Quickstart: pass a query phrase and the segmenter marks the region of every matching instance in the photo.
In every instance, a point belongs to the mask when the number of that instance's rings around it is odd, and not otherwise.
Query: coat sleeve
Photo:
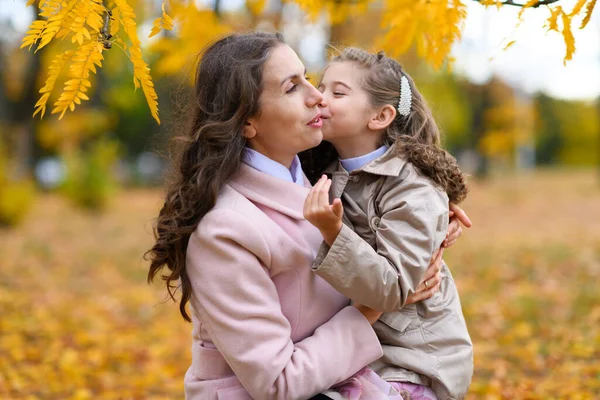
[[[370,324],[355,307],[347,306],[314,331],[313,335],[297,343],[292,343],[290,323],[282,313],[277,291],[268,271],[270,260],[269,248],[260,231],[244,216],[233,210],[217,209],[206,215],[190,239],[186,260],[186,269],[193,288],[192,298],[194,309],[216,346],[247,391],[256,399],[297,399],[308,398],[351,376],[365,366],[382,356],[382,349]]]
[[[405,306],[408,296],[414,293],[431,261],[433,255],[440,247],[445,237],[448,225],[448,201],[446,196],[424,178],[402,180],[392,185],[386,185],[387,189],[380,203],[381,217],[372,217],[370,224],[375,233],[376,239],[375,249],[345,225],[330,248],[324,241],[313,264],[313,270],[343,294],[356,302],[377,310],[386,312],[397,311]]]

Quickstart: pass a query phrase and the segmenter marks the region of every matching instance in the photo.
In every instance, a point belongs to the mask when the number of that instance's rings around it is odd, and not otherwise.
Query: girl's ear
[[[385,129],[394,121],[397,112],[394,106],[389,105],[385,105],[377,112],[373,116],[370,120],[368,124],[369,129],[374,130],[380,130]]]
[[[257,133],[256,125],[253,119],[249,119],[248,122],[247,120],[243,129],[243,136],[247,139],[251,139],[255,137]]]

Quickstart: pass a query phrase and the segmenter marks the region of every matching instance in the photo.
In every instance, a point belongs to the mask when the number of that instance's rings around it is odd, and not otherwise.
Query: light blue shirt
[[[369,153],[358,157],[343,159],[339,159],[344,169],[349,172],[360,168],[379,157],[383,155],[389,148],[389,146],[385,145]]]
[[[299,158],[295,156],[289,169],[283,165],[254,150],[246,146],[243,162],[253,168],[269,175],[286,181],[295,183],[301,186],[304,186],[304,177]]]

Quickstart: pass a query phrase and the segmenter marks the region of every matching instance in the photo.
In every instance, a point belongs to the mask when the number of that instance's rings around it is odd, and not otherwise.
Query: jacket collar
[[[396,155],[396,146],[391,146],[383,155],[377,158],[358,169],[354,171],[356,173],[362,171],[375,175],[386,176],[398,176],[404,166],[408,162]],[[342,166],[340,161],[336,160],[327,167],[324,172],[327,174],[332,174],[338,172],[349,174]]]
[[[303,211],[304,202],[309,192],[311,185],[304,175],[304,186],[277,178],[257,170],[243,163],[239,172],[229,183],[232,188],[251,201],[265,206],[280,212],[298,220],[304,220]]]

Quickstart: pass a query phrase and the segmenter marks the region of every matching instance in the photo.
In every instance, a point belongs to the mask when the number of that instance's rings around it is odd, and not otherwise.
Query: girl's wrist
[[[338,225],[337,223],[336,226],[332,228],[326,229],[320,229],[322,235],[326,243],[331,247],[335,241],[342,228],[342,224],[341,221]]]

